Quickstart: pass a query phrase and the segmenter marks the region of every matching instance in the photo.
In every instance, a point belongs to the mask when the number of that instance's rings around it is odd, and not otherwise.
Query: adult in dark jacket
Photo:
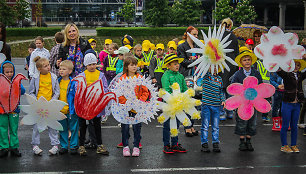
[[[195,67],[188,68],[188,64],[189,65],[194,62],[197,57],[197,55],[195,55],[192,53],[187,53],[186,51],[192,48],[199,48],[187,34],[187,32],[197,38],[198,36],[198,29],[192,26],[189,26],[184,34],[183,39],[187,41],[183,43],[178,46],[177,51],[177,56],[181,58],[184,58],[184,60],[181,64],[180,62],[180,67],[179,72],[185,77],[190,76],[192,75],[192,71],[194,68]]]
[[[6,26],[2,23],[0,21],[0,41],[4,42],[3,43],[3,46],[1,50],[0,49],[0,53],[2,53],[6,56],[6,60],[9,61],[11,61],[11,49],[9,45],[7,44],[6,43]]]
[[[57,64],[59,66],[60,62],[67,59],[72,61],[74,65],[74,70],[72,74],[73,77],[77,76],[80,73],[84,71],[85,67],[83,64],[85,53],[88,49],[92,49],[88,41],[83,39],[79,36],[79,31],[76,25],[74,24],[67,24],[64,30],[65,40],[59,50],[59,54]]]

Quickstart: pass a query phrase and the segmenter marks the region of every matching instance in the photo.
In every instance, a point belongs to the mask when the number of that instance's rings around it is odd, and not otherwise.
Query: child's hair
[[[142,49],[142,48],[141,44],[136,44],[138,45],[135,45],[133,49],[134,53],[135,55],[135,53],[138,48]]]
[[[29,48],[36,49],[36,46],[34,42],[31,42],[28,47]]]
[[[306,38],[303,38],[301,42],[301,45],[306,45]]]
[[[187,32],[190,33],[191,33],[192,30],[197,30],[198,32],[198,29],[192,26],[189,26],[184,34],[182,38],[185,40],[187,39]]]
[[[14,69],[14,66],[10,63],[7,63],[3,64],[3,70],[6,68],[10,68]]]
[[[65,38],[64,39],[64,34],[61,32],[57,32],[55,35],[55,39],[57,43],[63,43]]]
[[[119,47],[117,43],[112,43],[111,45],[110,43],[110,48],[114,48],[112,49],[117,50],[119,49]]]
[[[32,61],[36,63],[36,67],[37,69],[42,68],[44,62],[49,62],[49,60],[45,58],[40,58],[42,57],[38,56],[34,58],[35,59]]]
[[[67,60],[65,60],[61,62],[60,65],[61,66],[63,66],[69,69],[69,70],[73,70],[74,66],[72,62],[73,61]]]
[[[124,54],[123,55],[124,59],[127,57],[133,57],[135,56],[131,53],[129,52]]]
[[[130,64],[137,65],[138,61],[137,60],[133,55],[128,55],[130,56],[126,56],[124,57],[123,70],[123,74],[127,74],[128,72],[128,67]]]
[[[37,36],[39,37],[36,37],[34,41],[36,42],[36,40],[41,40],[39,41],[44,42],[44,40],[42,36]]]
[[[228,29],[233,26],[233,22],[230,18],[227,18],[223,19],[221,23],[221,27],[226,27],[224,28]]]
[[[178,38],[175,38],[171,41],[174,41],[177,45],[179,41],[179,39]]]
[[[253,38],[255,35],[256,34],[259,36],[263,35],[261,34],[263,33],[259,30],[255,30],[253,34]]]

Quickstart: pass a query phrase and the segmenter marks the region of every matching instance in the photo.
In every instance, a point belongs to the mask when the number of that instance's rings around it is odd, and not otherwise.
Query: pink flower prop
[[[248,120],[253,116],[254,112],[254,108],[260,112],[265,113],[269,112],[271,110],[271,106],[267,100],[264,99],[270,97],[274,94],[275,90],[275,89],[272,85],[264,83],[262,83],[258,85],[258,81],[256,77],[252,76],[248,76],[248,77],[244,79],[243,84],[235,83],[232,84],[228,86],[227,91],[230,95],[235,95],[226,100],[226,104],[225,108],[229,110],[233,110],[237,108],[238,108],[238,115],[241,119],[246,120]]]

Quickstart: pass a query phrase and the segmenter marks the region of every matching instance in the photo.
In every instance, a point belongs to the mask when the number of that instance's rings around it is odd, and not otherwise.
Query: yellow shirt
[[[90,72],[87,70],[84,71],[87,84],[87,86],[91,85],[93,83],[98,80],[99,80],[100,72],[101,71],[95,70],[94,72]]]
[[[67,90],[70,80],[61,80],[60,85],[59,83],[60,91],[59,100],[63,101],[67,103]],[[64,114],[68,114],[69,106],[67,105],[60,111]]]
[[[37,99],[38,99],[42,96],[48,101],[52,99],[52,93],[53,95],[52,88],[52,83],[51,74],[49,73],[45,75],[40,74],[39,91],[38,89]]]

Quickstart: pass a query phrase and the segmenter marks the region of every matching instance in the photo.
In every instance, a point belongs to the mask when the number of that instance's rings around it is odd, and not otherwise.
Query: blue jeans
[[[225,115],[226,113],[226,116],[231,117],[233,116],[233,111],[225,109],[221,104],[220,109],[220,115]],[[224,96],[225,94],[225,99],[227,99],[231,97],[232,96],[227,93],[225,88],[223,88]]]
[[[60,135],[60,142],[61,148],[68,149],[68,137],[69,135],[68,130],[72,131],[71,132],[70,144],[70,148],[77,148],[78,146],[78,139],[79,139],[78,135],[79,127],[78,116],[74,114],[73,114],[70,119],[68,115],[66,115],[67,117],[66,119],[58,121],[60,122],[60,123],[63,127],[63,131],[59,131]]]
[[[283,92],[276,90],[273,96],[272,105],[272,117],[278,117],[279,115],[279,111],[281,106],[282,100]]]
[[[300,107],[300,103],[292,103],[282,102],[282,106],[281,110],[282,114],[282,126],[280,134],[281,136],[281,140],[282,146],[287,145],[287,133],[290,123],[291,133],[291,146],[292,146],[296,145],[297,139],[297,124],[299,119]]]
[[[208,141],[207,136],[208,138],[208,133],[209,123],[211,119],[212,133],[212,143],[219,143],[219,125],[220,107],[218,106],[203,105],[205,104],[202,105],[201,116],[202,121],[201,132],[201,144],[209,142]]]
[[[134,134],[134,143],[133,141],[134,147],[135,147],[139,148],[139,144],[141,139],[141,127],[142,127],[141,123],[136,124],[132,125]],[[121,124],[122,140],[123,146],[125,147],[129,145],[129,140],[130,136],[129,129],[129,124]],[[129,112],[129,113],[131,117],[136,115],[135,113]]]
[[[170,119],[168,119],[165,123],[164,121],[163,128],[163,138],[164,146],[170,146]],[[171,137],[171,144],[173,145],[177,145],[178,143],[178,136],[174,137]],[[180,123],[178,119],[176,119],[177,123],[177,129],[179,129],[179,125]]]

